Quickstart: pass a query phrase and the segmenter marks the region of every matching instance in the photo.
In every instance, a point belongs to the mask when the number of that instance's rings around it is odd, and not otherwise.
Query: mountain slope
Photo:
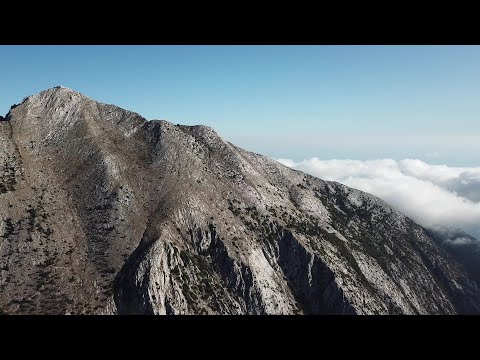
[[[174,125],[165,121],[147,121],[135,113],[97,102],[67,88],[57,87],[26,98],[21,104],[12,108],[4,121],[0,121],[0,215],[0,310],[6,313],[208,314],[212,313],[239,314],[385,314],[389,313],[424,314],[478,313],[480,309],[480,290],[461,265],[437,245],[425,230],[378,198],[333,182],[327,182],[288,168],[269,158],[243,150],[223,140],[210,127]]]
[[[466,267],[471,278],[480,284],[480,241],[466,233],[460,230],[444,229],[429,229],[428,232],[431,237],[443,248]]]

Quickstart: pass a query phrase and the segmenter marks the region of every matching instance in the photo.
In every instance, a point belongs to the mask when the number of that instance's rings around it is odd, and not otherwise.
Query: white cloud
[[[443,227],[459,228],[476,237],[480,237],[480,167],[451,167],[444,165],[432,165],[416,159],[406,159],[399,161],[384,159],[363,161],[357,160],[324,160],[314,157],[298,162],[288,159],[276,159],[285,165],[305,172],[326,180],[337,181],[351,187],[371,193],[383,199],[423,226],[432,228]]]
[[[474,240],[470,238],[464,237],[458,237],[452,240],[446,240],[449,242],[453,244],[454,245],[469,245],[474,243]]]
[[[275,159],[286,166],[294,168],[293,167],[295,166],[295,162],[293,160],[289,159],[277,158],[279,159]]]

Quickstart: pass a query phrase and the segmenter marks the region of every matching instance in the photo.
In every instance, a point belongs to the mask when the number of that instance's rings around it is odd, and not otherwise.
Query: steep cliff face
[[[462,266],[436,245],[425,230],[378,198],[333,182],[327,182],[288,168],[269,158],[243,150],[223,140],[210,127],[175,125],[165,121],[147,121],[138,114],[97,102],[67,88],[57,87],[29,97],[10,111],[0,126],[0,309],[3,313],[158,314],[446,314],[480,312],[480,291],[476,282],[470,279]]]

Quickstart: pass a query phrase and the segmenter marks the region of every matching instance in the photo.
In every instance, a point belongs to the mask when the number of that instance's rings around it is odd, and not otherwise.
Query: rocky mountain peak
[[[66,102],[74,98],[87,98],[85,95],[63,86],[55,86],[55,87],[41,91],[42,92],[25,97],[20,104],[43,103],[44,105],[48,104],[52,104],[52,102],[60,100]]]
[[[325,181],[288,168],[267,157],[249,152],[227,143],[211,127],[176,125],[164,120],[147,121],[137,113],[96,101],[67,88],[57,87],[29,97],[9,112],[8,121],[0,124],[0,313],[25,314],[126,314],[447,314],[480,312],[480,288],[463,266],[441,249],[424,229],[376,197],[337,183]]]

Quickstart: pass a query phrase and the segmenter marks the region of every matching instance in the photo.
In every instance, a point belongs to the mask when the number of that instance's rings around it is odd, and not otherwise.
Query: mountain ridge
[[[480,290],[461,265],[435,243],[425,230],[383,201],[369,194],[293,170],[267,157],[247,151],[225,141],[211,127],[175,125],[164,120],[147,121],[140,114],[95,101],[66,87],[56,87],[28,97],[12,109],[0,126],[0,139],[4,145],[0,154],[0,175],[3,186],[0,190],[0,242],[0,308],[4,313],[155,314],[389,314],[479,313],[480,307]]]

